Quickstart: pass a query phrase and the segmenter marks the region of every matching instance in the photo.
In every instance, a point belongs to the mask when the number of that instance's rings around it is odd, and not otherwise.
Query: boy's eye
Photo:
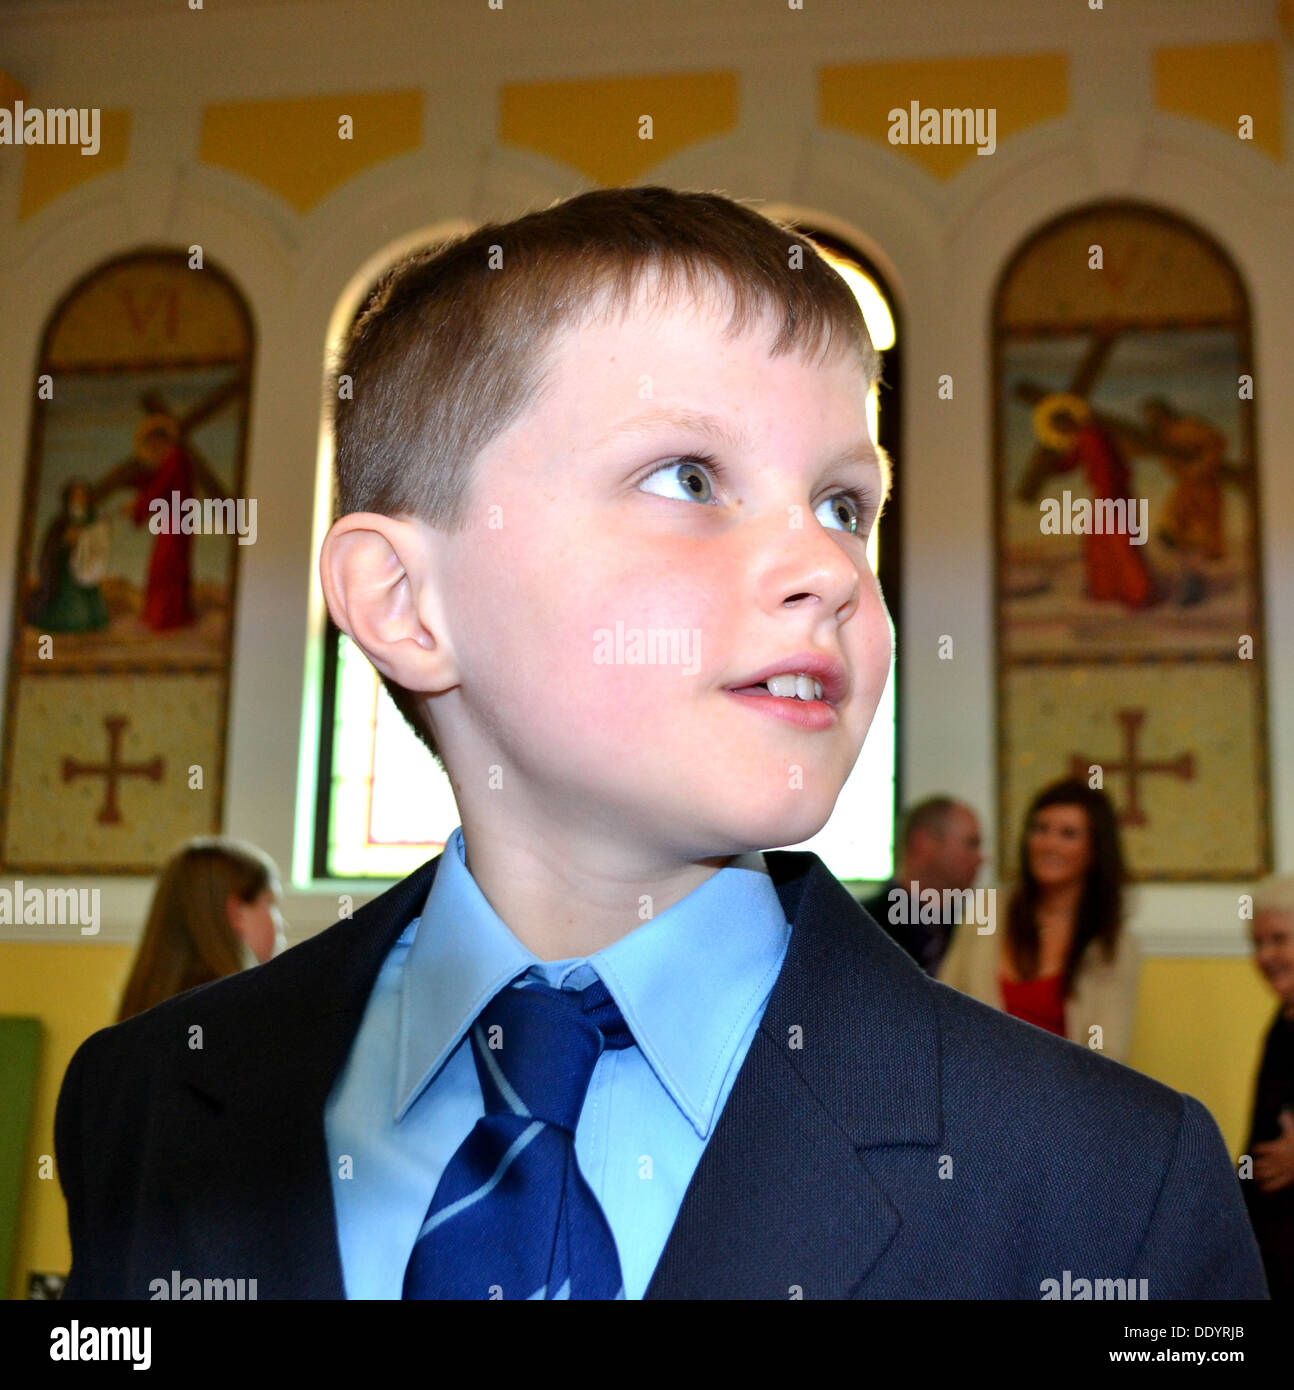
[[[680,487],[692,499],[707,502],[712,500],[713,490],[704,470],[709,469],[718,475],[720,471],[713,462],[697,458],[687,458],[666,464],[652,471],[640,486],[646,486],[649,480],[672,472],[670,481]],[[649,487],[650,492],[657,490]],[[657,495],[672,495],[661,493]]]
[[[713,490],[707,472],[722,482],[725,476],[723,466],[707,455],[695,455],[682,458],[655,468],[639,486],[657,493],[656,487],[648,487],[648,482],[661,475],[672,474],[671,482],[682,489],[689,499],[705,502],[713,501]],[[820,507],[832,506],[835,517],[843,521],[840,528],[848,534],[866,536],[873,518],[873,497],[864,489],[845,488],[823,502]],[[658,495],[673,496],[678,494],[658,493]]]

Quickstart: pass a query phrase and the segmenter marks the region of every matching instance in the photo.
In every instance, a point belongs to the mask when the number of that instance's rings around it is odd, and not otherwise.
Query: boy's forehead
[[[888,461],[873,445],[867,423],[867,398],[872,384],[853,346],[834,343],[825,359],[817,343],[807,343],[775,358],[771,351],[781,322],[769,305],[733,332],[733,305],[720,291],[692,291],[680,284],[667,296],[645,278],[624,302],[601,291],[581,315],[555,331],[543,355],[542,376],[530,406],[484,448],[480,465],[508,467],[508,459],[529,471],[545,457],[552,467],[561,467],[574,455],[591,456],[635,436],[673,427],[712,439],[718,446],[738,450],[751,445],[751,416],[761,409],[778,411],[787,394],[753,387],[751,369],[769,363],[794,363],[819,379],[841,407],[822,410],[820,396],[808,414],[832,434],[832,460],[880,467],[888,492]]]
[[[833,382],[862,411],[872,384],[852,345],[836,346],[824,357],[819,343],[807,341],[774,358],[772,348],[781,324],[770,307],[762,305],[759,316],[733,329],[732,306],[710,296],[691,296],[679,291],[667,299],[655,299],[640,290],[627,304],[601,305],[572,325],[558,330],[551,342],[539,401],[558,395],[574,398],[584,412],[594,406],[601,415],[622,415],[634,405],[652,397],[665,382],[684,393],[714,366],[714,381],[722,381],[718,365],[735,357],[746,363],[792,362],[810,372],[831,369]],[[612,389],[609,396],[591,391],[591,375]],[[691,354],[680,361],[679,352]]]
[[[734,454],[751,448],[766,426],[750,417],[761,410],[773,416],[783,413],[787,392],[757,393],[752,402],[749,376],[740,366],[755,359],[738,354],[729,371],[708,375],[713,358],[703,350],[693,359],[680,361],[676,348],[682,340],[703,347],[726,328],[727,316],[715,322],[695,321],[684,307],[676,316],[677,334],[661,334],[659,312],[648,306],[645,318],[604,321],[595,332],[565,331],[546,361],[544,378],[531,406],[484,449],[483,465],[509,469],[510,462],[529,471],[546,458],[548,467],[563,469],[572,457],[591,458],[660,431],[686,432]],[[879,467],[888,491],[888,461],[875,447],[867,425],[868,378],[854,354],[844,351],[828,360],[836,374],[827,378],[829,392],[838,399],[842,408],[822,410],[820,396],[808,416],[830,434],[831,464]],[[753,325],[728,341],[761,358],[768,353],[774,331],[768,325]],[[817,356],[794,354],[811,373],[820,370]]]

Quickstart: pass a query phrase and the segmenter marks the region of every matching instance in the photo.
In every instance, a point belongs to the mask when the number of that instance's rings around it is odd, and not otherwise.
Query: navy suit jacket
[[[1042,1298],[1046,1280],[1145,1279],[1148,1298],[1266,1298],[1263,1271],[1237,1179],[1215,1123],[1199,1102],[1095,1053],[1006,1016],[926,977],[810,852],[770,852],[764,857],[792,930],[787,956],[743,1066],[686,1193],[646,1296],[653,1299]],[[259,1298],[343,1298],[323,1104],[346,1058],[383,959],[400,933],[421,909],[438,862],[434,859],[355,914],[260,967],[191,991],[88,1038],[71,1060],[57,1104],[55,1152],[69,1213],[73,1263],[64,1298],[148,1298],[151,1280],[256,1278]]]

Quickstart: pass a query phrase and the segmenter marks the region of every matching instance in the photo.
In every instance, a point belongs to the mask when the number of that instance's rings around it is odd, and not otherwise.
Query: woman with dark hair
[[[1051,784],[1036,795],[1026,815],[1020,846],[1019,879],[1008,904],[1005,931],[982,935],[974,930],[959,931],[939,976],[942,981],[1030,1023],[1124,1062],[1130,1049],[1139,958],[1134,938],[1123,927],[1124,865],[1115,815],[1107,796],[1076,778]]]
[[[191,838],[172,856],[160,873],[143,936],[120,1006],[117,1021],[133,1016],[174,995],[270,959],[284,946],[284,924],[277,905],[280,893],[278,870],[271,858],[252,845],[224,837]]]

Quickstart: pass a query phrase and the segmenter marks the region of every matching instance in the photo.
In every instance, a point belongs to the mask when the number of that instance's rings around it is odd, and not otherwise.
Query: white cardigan
[[[1107,962],[1101,942],[1089,942],[1076,972],[1073,994],[1065,1001],[1064,1018],[1067,1038],[1086,1047],[1091,1045],[1093,1026],[1100,1026],[1101,1052],[1115,1060],[1125,1063],[1131,1047],[1139,968],[1139,948],[1126,924],[1117,937],[1114,958]],[[974,923],[961,923],[938,972],[938,980],[1001,1010],[1003,1003],[997,979],[997,964],[1005,933],[979,934]]]

